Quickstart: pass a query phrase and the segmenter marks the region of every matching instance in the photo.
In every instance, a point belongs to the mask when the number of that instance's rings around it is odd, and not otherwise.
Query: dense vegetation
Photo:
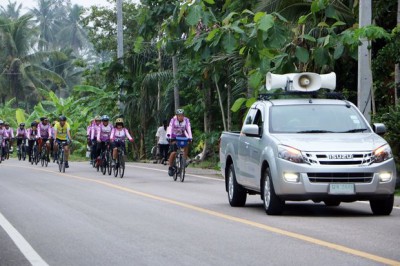
[[[21,14],[22,7],[12,2],[0,9],[0,75],[1,117],[8,120],[14,118],[17,107],[19,120],[24,112],[27,122],[47,113],[53,116],[63,113],[70,119],[76,139],[83,141],[86,124],[96,115],[109,114],[112,118],[123,116],[136,139],[133,149],[135,158],[146,158],[155,141],[154,133],[162,120],[171,117],[176,106],[183,106],[191,120],[195,138],[195,146],[191,153],[210,157],[215,160],[218,138],[221,131],[238,129],[247,106],[253,103],[264,83],[267,71],[281,73],[307,71],[322,73],[336,71],[338,78],[338,89],[346,94],[351,101],[356,102],[357,74],[357,48],[361,37],[371,41],[376,113],[373,119],[384,120],[390,125],[388,138],[398,156],[400,150],[398,145],[400,110],[395,105],[395,84],[393,74],[400,57],[398,49],[399,30],[396,26],[397,0],[373,0],[374,19],[376,25],[360,29],[357,25],[358,17],[358,1],[312,0],[261,0],[253,1],[231,0],[195,0],[189,1],[167,0],[142,0],[140,6],[124,0],[124,60],[116,59],[116,8],[94,7],[86,10],[67,1],[55,0],[37,0],[37,7],[26,14]],[[84,152],[83,144],[78,150]]]

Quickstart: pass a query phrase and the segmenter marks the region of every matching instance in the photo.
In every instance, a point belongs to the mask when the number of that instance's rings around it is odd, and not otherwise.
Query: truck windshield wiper
[[[341,132],[342,133],[352,133],[363,132],[369,129],[365,128],[360,128],[358,129],[353,129]]]
[[[321,130],[306,130],[304,131],[300,131],[296,133],[334,133],[333,131]]]

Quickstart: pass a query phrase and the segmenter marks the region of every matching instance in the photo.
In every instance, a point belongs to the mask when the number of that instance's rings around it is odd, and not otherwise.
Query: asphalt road
[[[385,264],[400,265],[400,208],[394,209],[391,216],[379,217],[372,215],[368,204],[359,202],[332,207],[311,203],[288,203],[287,209],[282,216],[267,216],[264,211],[259,196],[250,196],[245,208],[233,208],[229,206],[223,182],[219,179],[202,176],[203,172],[187,176],[184,183],[174,182],[167,175],[165,166],[146,164],[129,164],[123,179],[100,175],[85,163],[70,163],[70,168],[62,175],[53,163],[46,168],[12,160],[0,164],[0,265],[115,265],[325,265],[380,265]]]

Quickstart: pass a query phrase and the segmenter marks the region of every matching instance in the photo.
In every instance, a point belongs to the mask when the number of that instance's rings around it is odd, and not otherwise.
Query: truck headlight
[[[301,151],[291,147],[282,145],[279,145],[278,148],[278,158],[279,158],[295,163],[306,163],[302,154]]]
[[[376,149],[372,152],[373,158],[372,162],[375,163],[380,163],[392,158],[393,157],[391,149],[389,145],[387,144],[384,145]]]

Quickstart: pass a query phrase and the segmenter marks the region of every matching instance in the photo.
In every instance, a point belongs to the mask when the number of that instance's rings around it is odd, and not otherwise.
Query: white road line
[[[0,225],[5,231],[13,241],[28,261],[34,266],[49,266],[32,247],[25,239],[12,225],[0,212]]]
[[[191,174],[186,173],[186,176],[191,176],[203,179],[218,181],[223,182],[225,181],[223,179],[219,179],[214,177],[203,176]],[[133,165],[125,165],[132,168],[136,168],[150,170],[161,172],[167,173],[167,171],[165,170],[158,169],[146,167]]]

